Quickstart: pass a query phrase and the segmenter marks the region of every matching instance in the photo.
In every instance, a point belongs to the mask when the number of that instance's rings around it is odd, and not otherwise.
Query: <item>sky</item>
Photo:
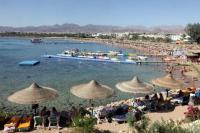
[[[132,25],[151,26],[174,25],[180,25],[184,26],[189,23],[200,22],[200,0],[0,0],[0,26],[12,26],[17,27],[28,26],[51,25],[57,24],[72,23],[83,25],[91,24],[102,25],[130,26]]]

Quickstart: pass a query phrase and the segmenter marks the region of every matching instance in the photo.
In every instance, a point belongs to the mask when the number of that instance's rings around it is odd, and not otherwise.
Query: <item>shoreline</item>
[[[171,118],[172,118],[175,120],[183,119],[184,114],[182,114],[182,111],[186,111],[186,107],[181,107],[180,105],[174,112],[169,112],[163,113],[158,112],[154,113],[148,113],[147,116],[150,117],[151,121],[161,120],[162,116],[163,116],[166,121]],[[136,46],[140,44],[137,44],[133,46],[131,45],[133,44],[123,44],[111,42],[105,42],[105,40],[76,40],[75,38],[74,41],[85,42],[92,42],[97,43],[103,45],[108,45],[124,48],[133,49],[138,50],[139,49],[146,51],[148,54],[149,50],[151,51],[151,47],[152,49],[152,50],[156,51],[155,47],[152,48],[151,46],[151,42],[149,45],[150,48],[146,47],[142,48],[142,47],[147,45],[148,44],[143,44],[142,43],[141,48],[139,48]],[[106,123],[102,123],[104,124],[98,124],[94,127],[96,127],[103,130],[115,131],[119,131],[127,130],[128,126],[127,124],[122,124],[110,123],[112,124]],[[133,103],[133,98],[129,98],[131,99],[119,100],[117,100],[113,102],[108,103],[108,104],[96,106],[95,108],[99,108],[101,106],[105,107],[108,106],[117,106],[121,104],[125,104],[132,105]],[[191,80],[190,78],[185,78],[184,80],[181,74],[180,75],[181,71],[180,71],[182,67],[181,65],[179,66],[175,66],[175,70],[173,74],[174,75],[176,79],[187,81],[190,81],[188,84],[191,85]],[[42,130],[38,129],[40,130],[34,130],[30,132],[49,132],[48,130],[46,131]],[[155,52],[153,52],[152,56],[159,57]],[[200,85],[199,81],[197,81],[195,82],[196,86]],[[186,68],[191,70],[191,66],[187,66]],[[165,65],[163,69],[164,72],[167,66]],[[85,108],[90,108],[89,104],[88,106],[84,107]],[[177,115],[175,111],[179,110]],[[65,128],[61,130],[62,133],[62,130],[65,131]],[[168,45],[174,45],[172,44],[165,44]],[[73,40],[74,39],[69,39],[69,40]],[[170,47],[170,49],[172,48],[174,47]],[[172,64],[173,65],[174,65],[173,61]],[[152,45],[156,45],[154,44],[152,44]],[[54,132],[54,131],[55,130],[51,131]],[[133,43],[132,41],[131,43]],[[164,43],[163,45],[165,45]],[[156,46],[157,48],[157,45]],[[162,47],[161,48],[162,50]],[[200,69],[200,66],[199,67]],[[176,117],[173,117],[174,116]]]

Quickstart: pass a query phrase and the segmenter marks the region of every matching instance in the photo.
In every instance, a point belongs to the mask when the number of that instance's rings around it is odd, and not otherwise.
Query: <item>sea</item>
[[[124,49],[119,47],[97,43],[85,42],[63,39],[43,39],[43,43],[35,44],[30,42],[30,38],[9,38],[1,37],[0,40],[0,109],[7,110],[26,110],[30,109],[30,105],[21,105],[13,103],[8,101],[7,98],[10,94],[19,90],[30,86],[34,81],[40,85],[50,87],[55,89],[59,92],[59,97],[55,100],[40,104],[41,106],[45,106],[50,107],[55,106],[58,110],[67,109],[72,106],[78,106],[80,105],[85,106],[89,106],[88,100],[82,99],[70,94],[70,88],[75,85],[88,82],[93,79],[98,81],[100,83],[109,86],[115,90],[115,94],[110,98],[94,101],[93,102],[95,106],[102,105],[115,101],[136,97],[141,95],[136,95],[119,91],[115,86],[117,83],[122,81],[131,80],[134,76],[138,76],[142,81],[149,82],[153,79],[164,75],[163,64],[144,64],[140,65],[130,64],[108,63],[104,62],[82,61],[66,59],[45,58],[41,55],[48,54],[54,54],[61,53],[68,49],[77,48],[81,50],[92,51],[102,51],[106,52],[111,51],[117,51],[122,50],[124,53],[127,52],[142,54],[144,54],[137,51],[130,49]],[[33,66],[19,66],[19,62],[23,61],[25,60],[36,60],[40,61],[40,64]],[[159,59],[150,57],[149,60],[157,60]]]

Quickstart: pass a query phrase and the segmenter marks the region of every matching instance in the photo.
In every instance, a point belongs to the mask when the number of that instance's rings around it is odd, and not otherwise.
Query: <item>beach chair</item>
[[[7,132],[14,132],[17,128],[22,117],[23,116],[13,116],[4,126],[4,131]]]
[[[59,126],[64,127],[65,126],[69,126],[71,123],[71,117],[69,113],[70,112],[64,111],[63,111],[60,113]]]
[[[182,100],[183,100],[182,103],[182,105],[188,105],[190,99],[190,95],[186,96],[184,96]]]
[[[48,117],[49,124],[48,128],[51,129],[49,128],[55,127],[59,128],[59,120],[58,116],[52,116]]]
[[[34,116],[34,128],[38,128],[43,126],[44,128],[44,122],[42,117],[40,116]]]
[[[127,115],[125,114],[121,114],[123,115],[117,115],[112,118],[112,120],[117,122],[118,123],[123,123],[127,121]]]
[[[22,119],[21,119],[17,129],[18,129],[18,131],[22,132],[29,131],[31,127],[31,125],[33,118],[32,116],[23,116]]]
[[[97,123],[101,123],[106,121],[106,117],[107,118],[109,114],[112,115],[109,113],[113,111],[113,108],[111,107],[100,107],[95,109],[93,114],[95,118],[96,116],[97,120]],[[113,116],[109,116],[111,117]]]

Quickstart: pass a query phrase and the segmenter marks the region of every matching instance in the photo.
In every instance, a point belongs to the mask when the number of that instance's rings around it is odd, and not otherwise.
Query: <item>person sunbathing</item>
[[[150,100],[150,99],[149,95],[145,95],[145,100]]]
[[[144,106],[144,102],[139,99],[135,99],[133,107],[134,106],[135,107]]]
[[[156,101],[158,100],[158,97],[156,93],[155,93],[151,99],[151,100]]]
[[[160,96],[158,100],[160,102],[164,102],[164,98],[162,93],[159,93]]]
[[[177,96],[177,97],[181,97],[184,96],[184,92],[183,94],[182,90],[180,90]]]

